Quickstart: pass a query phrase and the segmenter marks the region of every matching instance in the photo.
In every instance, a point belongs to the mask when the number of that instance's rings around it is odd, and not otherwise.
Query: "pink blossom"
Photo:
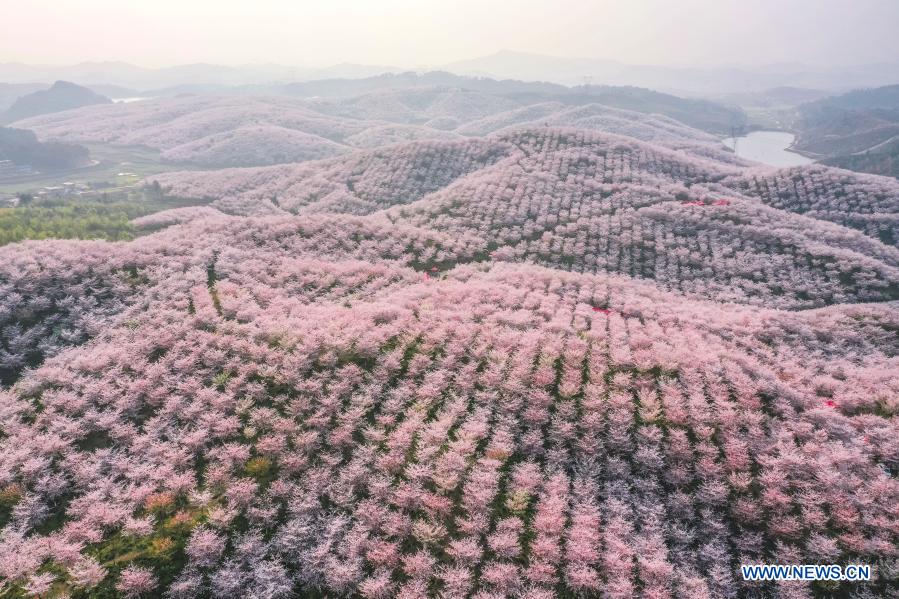
[[[127,597],[138,597],[145,596],[156,588],[157,580],[151,570],[132,565],[125,568],[120,574],[116,589],[123,593]]]

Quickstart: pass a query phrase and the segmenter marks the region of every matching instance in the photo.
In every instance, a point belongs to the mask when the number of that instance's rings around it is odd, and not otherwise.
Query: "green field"
[[[130,221],[135,218],[168,209],[203,204],[198,201],[164,197],[151,190],[138,189],[129,193],[129,198],[106,201],[88,201],[72,199],[45,201],[31,205],[9,208],[0,208],[0,246],[29,239],[103,239],[112,241],[131,240],[138,234]]]
[[[201,168],[193,165],[165,163],[161,158],[159,151],[144,147],[120,147],[101,144],[81,144],[89,149],[91,158],[98,164],[82,168],[38,174],[0,182],[0,194],[14,194],[24,192],[32,192],[43,187],[60,185],[64,182],[71,181],[78,183],[106,183],[105,187],[117,187],[123,184],[117,174],[123,172],[135,173],[137,177],[123,183],[132,183],[151,175],[173,170],[196,170]]]

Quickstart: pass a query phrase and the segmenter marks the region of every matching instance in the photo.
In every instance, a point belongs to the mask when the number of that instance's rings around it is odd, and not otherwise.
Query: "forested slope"
[[[818,307],[835,303],[897,299],[898,252],[892,236],[896,226],[899,186],[882,178],[860,176],[820,166],[796,170],[750,169],[619,136],[582,130],[539,127],[500,133],[478,142],[431,142],[398,146],[319,163],[206,173],[171,173],[155,178],[177,196],[222,198],[213,205],[234,214],[295,213],[371,214],[433,230],[478,236],[484,249],[498,259],[532,263],[579,272],[612,272],[656,281],[662,286],[710,298],[784,308]]]
[[[2,576],[37,586],[59,574],[76,597],[91,588],[133,593],[166,587],[170,596],[286,596],[296,589],[371,597],[487,594],[538,597],[575,592],[630,596],[642,592],[717,597],[745,588],[728,563],[875,560],[891,554],[897,500],[895,427],[896,304],[839,307],[795,313],[688,300],[627,278],[573,274],[527,265],[457,266],[444,275],[424,257],[471,259],[465,245],[408,228],[377,227],[341,216],[322,219],[219,217],[116,247],[140,292],[94,343],[59,354],[4,394],[2,469],[6,496],[16,499],[3,536]],[[79,242],[67,249],[93,268],[107,244]],[[33,574],[49,558],[57,570]]]

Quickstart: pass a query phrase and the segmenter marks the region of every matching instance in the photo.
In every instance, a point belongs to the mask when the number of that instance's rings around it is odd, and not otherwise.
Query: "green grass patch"
[[[135,218],[172,208],[196,205],[201,202],[170,198],[149,199],[141,193],[135,193],[133,199],[108,201],[86,201],[75,199],[48,201],[10,208],[0,208],[0,246],[26,240],[59,239],[102,239],[112,241],[129,241],[138,234],[130,221]]]

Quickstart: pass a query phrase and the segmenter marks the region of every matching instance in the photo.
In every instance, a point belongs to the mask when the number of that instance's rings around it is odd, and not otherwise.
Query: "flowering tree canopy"
[[[857,596],[886,596],[897,584],[899,501],[899,250],[896,246],[897,183],[818,166],[780,171],[746,166],[674,122],[650,123],[610,111],[549,106],[499,118],[511,107],[465,94],[427,105],[434,127],[462,114],[490,137],[422,139],[299,164],[160,175],[156,179],[178,195],[216,198],[212,205],[145,216],[135,224],[152,232],[131,242],[41,241],[0,247],[0,596],[249,597],[699,597],[820,596],[849,589],[808,585],[773,590],[742,581],[737,566],[752,563],[873,563],[876,577]],[[208,109],[217,121],[241,106],[199,97],[103,109],[155,121]],[[166,136],[193,127],[214,136],[195,118],[168,129],[118,131],[116,141],[176,147]],[[647,141],[595,130],[617,120],[638,130],[664,125],[665,135]],[[573,119],[562,128],[511,125],[560,113]],[[338,115],[362,109],[362,99],[316,107]],[[40,116],[47,133],[73,116]],[[328,132],[308,105],[290,104]],[[245,108],[276,113],[280,99]],[[102,136],[89,107],[76,112]]]

